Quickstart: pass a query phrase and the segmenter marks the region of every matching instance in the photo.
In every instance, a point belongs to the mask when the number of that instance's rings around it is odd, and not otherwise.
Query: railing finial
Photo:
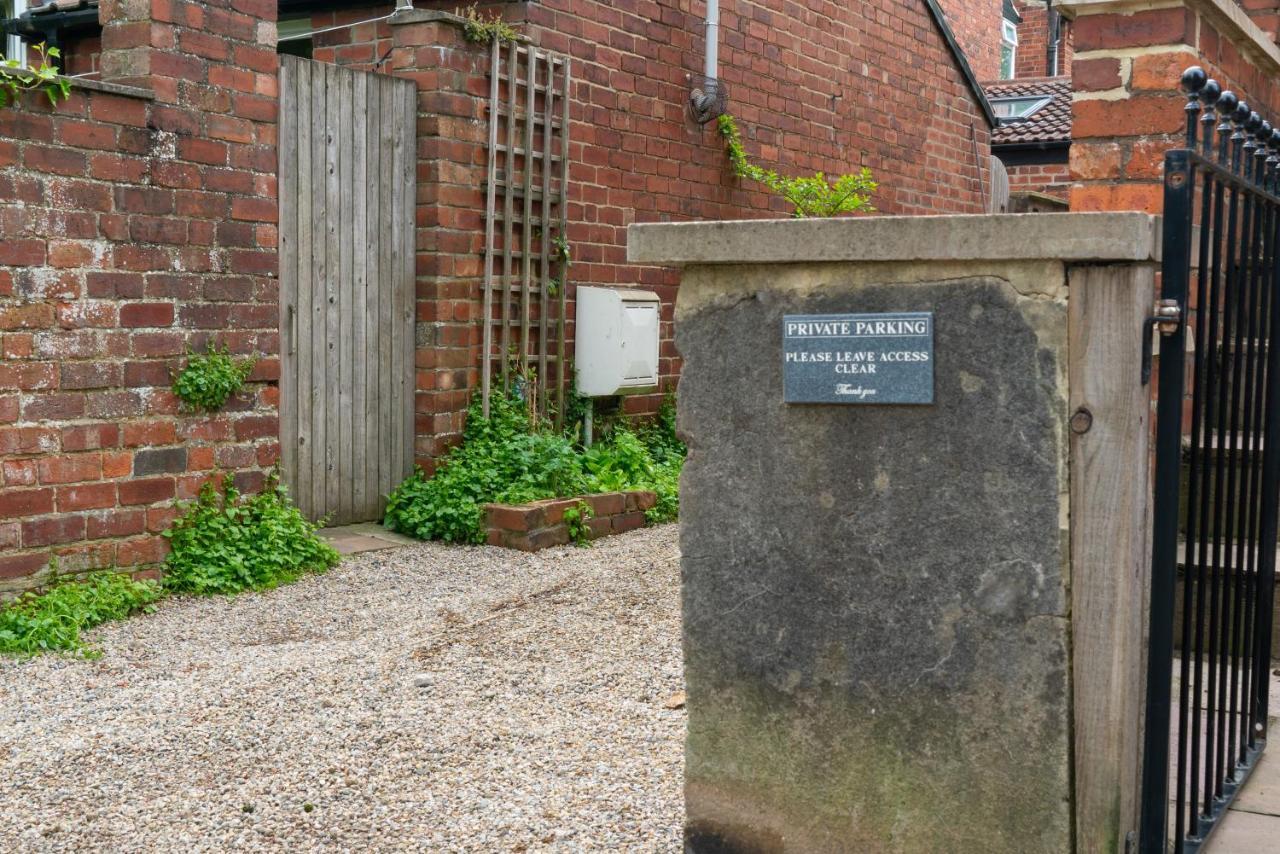
[[[1186,146],[1195,149],[1197,140],[1197,117],[1200,111],[1200,93],[1205,87],[1208,81],[1207,74],[1200,66],[1191,66],[1184,71],[1181,78],[1181,86],[1188,96],[1188,101],[1184,108],[1187,114],[1186,125]]]

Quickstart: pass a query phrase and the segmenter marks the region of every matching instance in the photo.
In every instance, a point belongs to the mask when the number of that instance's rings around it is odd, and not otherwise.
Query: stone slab
[[[853,217],[819,220],[770,220],[635,224],[628,228],[628,257],[631,262],[670,265],[759,263],[770,264],[832,262],[1009,261],[1051,259],[1065,262],[1160,261],[1160,218],[1140,213],[1038,213],[1032,214],[931,216],[927,217]]]
[[[679,427],[691,446],[682,484],[683,607],[689,718],[686,779],[687,849],[692,852],[1017,852],[1055,854],[1071,850],[1070,707],[1066,581],[1065,278],[1062,264],[894,265],[828,264],[697,266],[686,269],[677,309],[677,343],[684,360]],[[788,406],[783,402],[780,325],[783,315],[930,310],[936,318],[936,404],[928,407]]]

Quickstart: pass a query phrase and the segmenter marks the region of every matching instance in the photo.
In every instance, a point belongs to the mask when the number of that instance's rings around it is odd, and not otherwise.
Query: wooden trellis
[[[537,413],[562,422],[566,381],[566,324],[569,263],[565,256],[567,216],[571,70],[568,57],[517,43],[494,42],[491,61],[484,287],[482,390],[486,417],[489,411],[491,387],[496,375],[504,391],[517,382],[524,393],[535,396]]]

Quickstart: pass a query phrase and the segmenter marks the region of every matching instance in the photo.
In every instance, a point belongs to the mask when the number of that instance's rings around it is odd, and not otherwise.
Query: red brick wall
[[[972,68],[979,80],[985,82],[1000,79],[1001,36],[1003,16],[1003,0],[939,0],[950,25]],[[923,7],[924,3],[914,4]]]
[[[1007,166],[1011,192],[1038,192],[1064,199],[1068,197],[1070,186],[1070,169],[1068,163],[1052,163],[1048,164],[1026,164]]]
[[[986,174],[977,170],[974,152],[986,159],[989,129],[923,3],[884,1],[882,17],[869,6],[805,0],[801,15],[792,2],[727,0],[723,5],[722,72],[750,154],[757,162],[792,174],[820,170],[832,174],[868,166],[882,186],[874,201],[882,212],[904,214],[980,212]],[[704,41],[700,12],[680,0],[648,0],[627,7],[590,0],[495,5],[541,46],[572,55],[575,79],[570,226],[574,284],[627,284],[651,288],[663,299],[662,387],[672,389],[681,367],[672,340],[672,315],[679,274],[670,269],[632,267],[625,260],[626,226],[631,222],[789,215],[783,202],[732,176],[716,132],[686,119],[687,75],[701,72]],[[419,425],[435,435],[420,435],[419,454],[423,461],[458,438],[463,405],[477,381],[482,231],[487,48],[472,46],[442,27],[410,35],[390,28],[398,48],[391,60],[393,73],[417,76],[424,91],[441,90],[420,102],[420,182],[437,184],[419,210],[419,302],[420,339],[436,342],[431,351],[419,351]],[[346,56],[358,64],[385,52],[380,40],[371,53],[359,41]],[[653,411],[660,395],[627,398],[629,412]],[[420,1],[417,5],[451,11],[457,3]]]
[[[1043,77],[1048,75],[1048,42],[1049,38],[1048,9],[1043,2],[1017,4],[1023,22],[1018,27],[1019,42],[1016,55],[1015,78]],[[1059,17],[1060,40],[1057,70],[1059,75],[1070,74],[1072,45],[1070,20]]]
[[[1083,57],[1073,61],[1073,141],[1071,150],[1072,210],[1141,210],[1156,213],[1162,209],[1163,152],[1182,143],[1186,97],[1177,90],[1183,69],[1196,63],[1268,118],[1280,117],[1280,71],[1259,50],[1251,49],[1249,36],[1191,8],[1182,6],[1129,13],[1079,14],[1074,27],[1075,50]],[[1245,56],[1259,57],[1265,66],[1256,65]]]
[[[149,4],[153,18],[125,19],[126,6],[107,4],[104,64],[150,85],[154,97],[81,88],[54,110],[38,97],[0,112],[0,505],[0,591],[32,584],[56,554],[63,572],[110,566],[146,571],[164,558],[164,541],[156,536],[173,518],[173,498],[191,497],[214,468],[235,472],[242,487],[255,488],[277,456],[276,137],[276,58],[273,49],[258,46],[259,22],[274,20],[274,3],[261,0],[171,0]],[[262,356],[247,391],[214,417],[182,414],[168,386],[187,348],[200,349],[215,335],[235,352]]]
[[[1239,0],[1240,4],[1252,20],[1274,41],[1280,33],[1280,0]]]

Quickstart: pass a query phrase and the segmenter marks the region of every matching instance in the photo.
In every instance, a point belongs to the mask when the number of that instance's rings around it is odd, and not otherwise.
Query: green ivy
[[[479,396],[470,404],[463,441],[442,460],[434,477],[419,470],[389,495],[384,526],[419,539],[479,544],[485,540],[482,505],[486,503],[521,504],[543,499],[649,488],[659,494],[658,506],[647,515],[652,522],[670,521],[678,515],[678,478],[684,455],[683,446],[674,435],[674,414],[664,414],[651,426],[636,432],[619,427],[610,441],[599,443],[585,451],[577,447],[570,435],[531,425],[526,402],[514,394],[492,394],[489,419],[484,417]]]
[[[269,589],[294,580],[309,572],[322,572],[339,563],[339,554],[314,533],[318,527],[307,521],[289,499],[275,472],[271,474],[262,492],[252,496],[241,495],[228,475],[219,487],[213,480],[204,484],[196,501],[182,507],[183,514],[163,536],[169,538],[172,549],[166,561],[165,586],[171,590],[199,594],[233,594],[246,590]]]
[[[220,409],[232,395],[241,389],[257,363],[255,358],[233,359],[225,346],[220,351],[215,343],[210,343],[205,355],[193,355],[189,358],[187,366],[175,376],[172,388],[174,393],[189,411],[213,412]]]
[[[473,3],[467,9],[456,9],[454,13],[464,18],[464,36],[469,42],[488,44],[496,40],[505,45],[518,39],[518,32],[495,12],[488,17],[483,16],[478,9],[477,4]]]
[[[37,60],[33,67],[23,68],[17,59],[12,58],[0,60],[0,108],[16,102],[23,92],[39,90],[43,91],[51,104],[56,107],[59,102],[70,98],[71,82],[66,78],[60,76],[57,69],[50,61],[61,57],[60,51],[55,47],[47,47],[42,43],[33,47]]]
[[[878,187],[869,170],[864,168],[857,173],[840,176],[833,182],[820,172],[808,177],[787,178],[752,164],[747,157],[736,121],[733,116],[725,114],[718,117],[718,128],[727,145],[729,159],[736,175],[764,185],[794,206],[796,218],[832,217],[851,212],[874,211],[869,198]]]
[[[100,658],[100,651],[86,645],[82,638],[82,632],[108,621],[121,619],[139,611],[150,612],[153,604],[162,594],[161,586],[151,581],[136,581],[127,575],[101,571],[82,580],[65,580],[56,582],[43,593],[26,593],[0,610],[0,653],[29,656],[50,651],[72,652],[86,658]]]

